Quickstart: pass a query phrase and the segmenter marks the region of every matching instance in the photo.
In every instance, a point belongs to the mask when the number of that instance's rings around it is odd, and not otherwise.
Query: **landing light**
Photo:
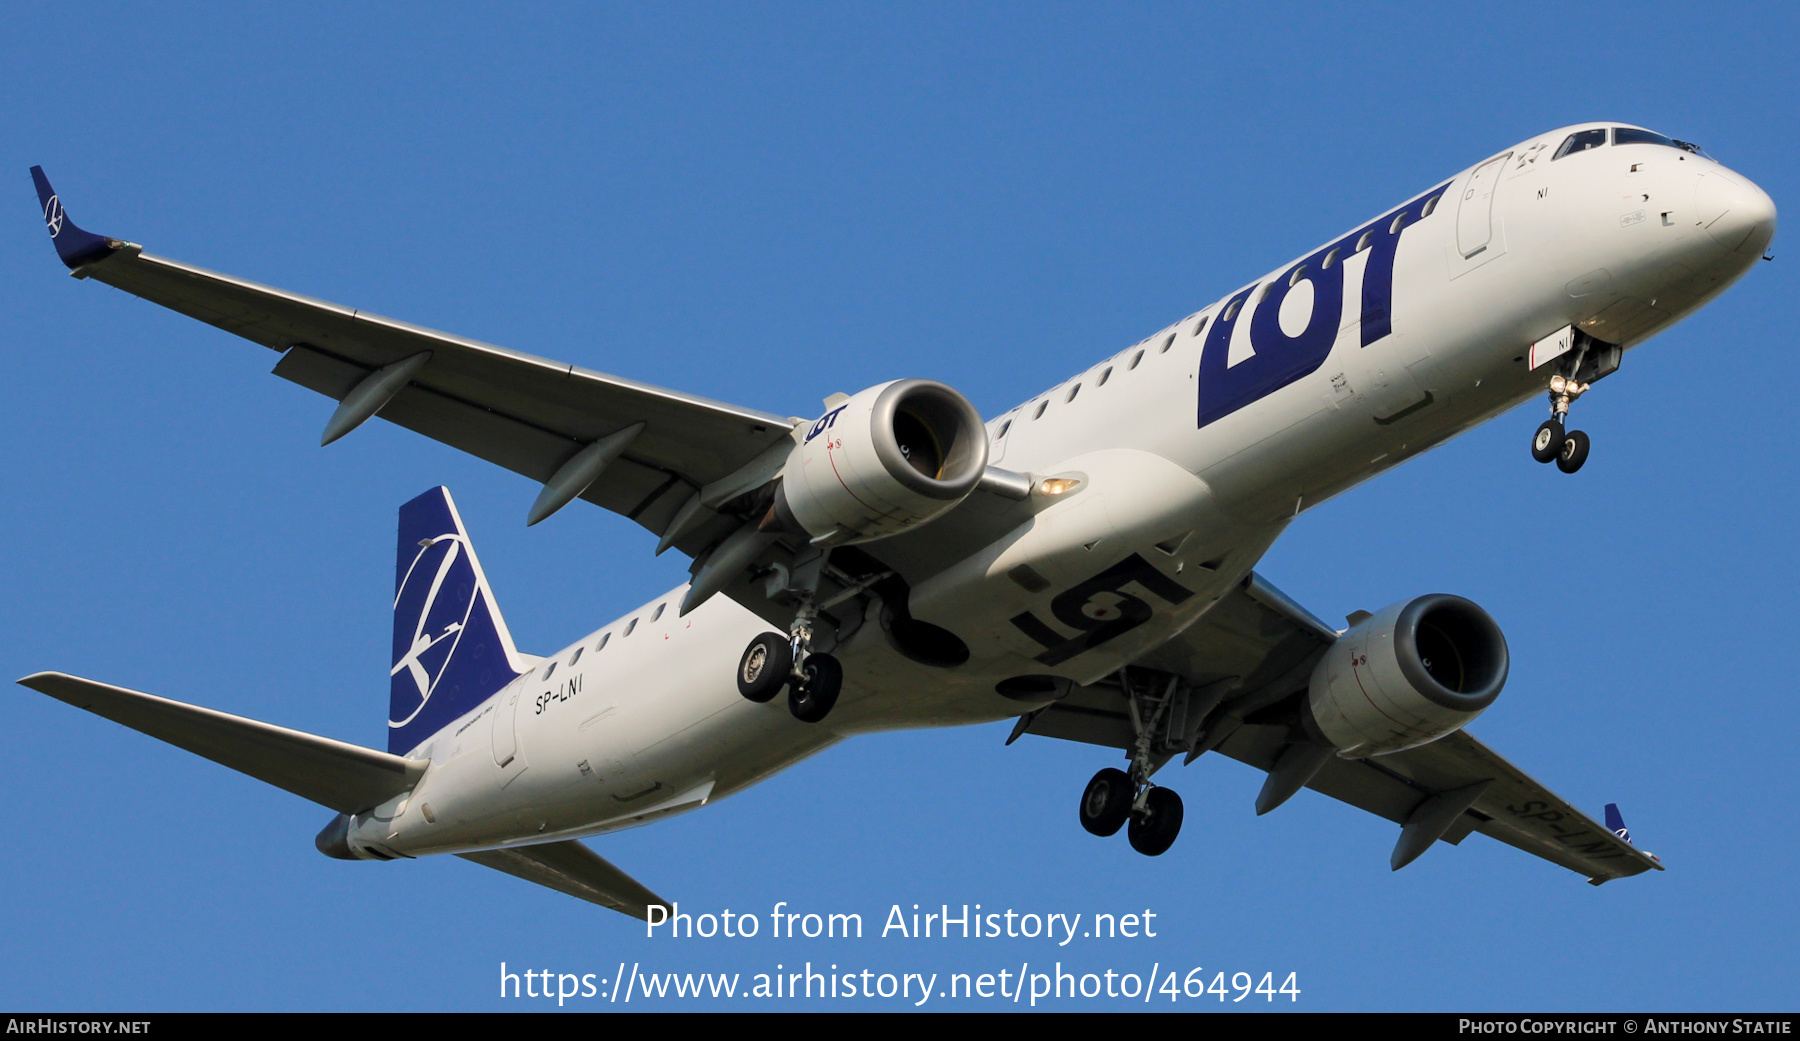
[[[1082,481],[1078,478],[1049,478],[1040,482],[1038,488],[1041,494],[1051,496],[1060,496],[1076,488]]]

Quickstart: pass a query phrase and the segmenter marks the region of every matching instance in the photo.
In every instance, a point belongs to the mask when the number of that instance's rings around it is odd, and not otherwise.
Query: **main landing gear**
[[[791,714],[802,722],[815,723],[824,719],[835,705],[842,683],[842,666],[833,655],[817,652],[809,653],[798,638],[790,640],[773,631],[756,636],[746,648],[740,660],[737,677],[739,693],[749,701],[764,703],[773,700],[784,688],[788,688],[788,703]],[[797,657],[801,663],[797,668],[794,664]]]
[[[830,654],[811,650],[818,609],[809,590],[802,594],[800,607],[787,637],[774,632],[763,633],[751,641],[742,655],[737,673],[738,688],[742,696],[753,702],[767,703],[787,687],[789,711],[797,719],[809,723],[821,722],[835,706],[842,684],[843,670],[838,660]]]
[[[1150,776],[1171,757],[1152,753],[1153,739],[1174,701],[1175,682],[1161,696],[1134,689],[1129,670],[1121,670],[1120,681],[1136,736],[1129,772],[1111,768],[1102,769],[1090,781],[1081,798],[1079,815],[1083,828],[1095,835],[1107,838],[1125,826],[1131,847],[1145,856],[1157,856],[1167,851],[1178,837],[1184,817],[1181,798],[1171,789],[1150,785]]]
[[[1080,821],[1085,830],[1105,838],[1127,826],[1128,840],[1133,849],[1147,856],[1158,856],[1170,848],[1179,834],[1183,819],[1183,805],[1178,795],[1169,788],[1136,785],[1125,771],[1108,768],[1100,770],[1089,783],[1081,798]]]

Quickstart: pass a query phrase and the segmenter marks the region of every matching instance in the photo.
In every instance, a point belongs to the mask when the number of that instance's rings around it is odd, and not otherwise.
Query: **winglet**
[[[33,165],[31,172],[40,202],[45,223],[60,258],[72,270],[105,258],[124,244],[80,229],[68,217],[41,167]]]
[[[1631,837],[1618,808],[1617,804],[1606,804],[1604,814],[1606,828],[1627,843],[1631,843]]]

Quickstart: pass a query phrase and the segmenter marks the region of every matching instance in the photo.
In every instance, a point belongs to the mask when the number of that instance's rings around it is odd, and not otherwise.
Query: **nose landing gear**
[[[1582,330],[1573,330],[1573,353],[1558,365],[1559,371],[1548,380],[1548,389],[1551,418],[1538,427],[1532,440],[1532,457],[1540,463],[1555,462],[1561,472],[1573,474],[1581,468],[1589,455],[1590,439],[1583,431],[1567,431],[1565,427],[1572,402],[1590,390],[1593,383],[1616,371],[1622,359],[1623,347],[1596,339]]]
[[[1582,431],[1565,432],[1565,422],[1571,403],[1589,389],[1591,385],[1559,374],[1550,378],[1549,392],[1553,417],[1540,425],[1533,437],[1531,456],[1540,463],[1555,462],[1562,472],[1572,474],[1579,470],[1587,459],[1590,443],[1588,435]]]
[[[1565,423],[1572,402],[1590,389],[1592,385],[1558,373],[1549,379],[1549,394],[1552,417],[1539,426],[1533,437],[1532,456],[1539,463],[1549,463],[1554,461],[1562,472],[1572,474],[1579,470],[1587,459],[1590,441],[1584,431],[1565,432]],[[1578,372],[1586,350],[1585,343],[1577,355],[1572,368]]]

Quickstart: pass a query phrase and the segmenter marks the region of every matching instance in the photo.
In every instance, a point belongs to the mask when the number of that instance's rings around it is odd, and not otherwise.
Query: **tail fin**
[[[403,505],[399,511],[388,750],[396,754],[408,752],[531,667],[516,649],[448,490],[440,485]]]
[[[1605,823],[1607,829],[1628,843],[1632,841],[1617,804],[1607,804],[1604,811]]]

